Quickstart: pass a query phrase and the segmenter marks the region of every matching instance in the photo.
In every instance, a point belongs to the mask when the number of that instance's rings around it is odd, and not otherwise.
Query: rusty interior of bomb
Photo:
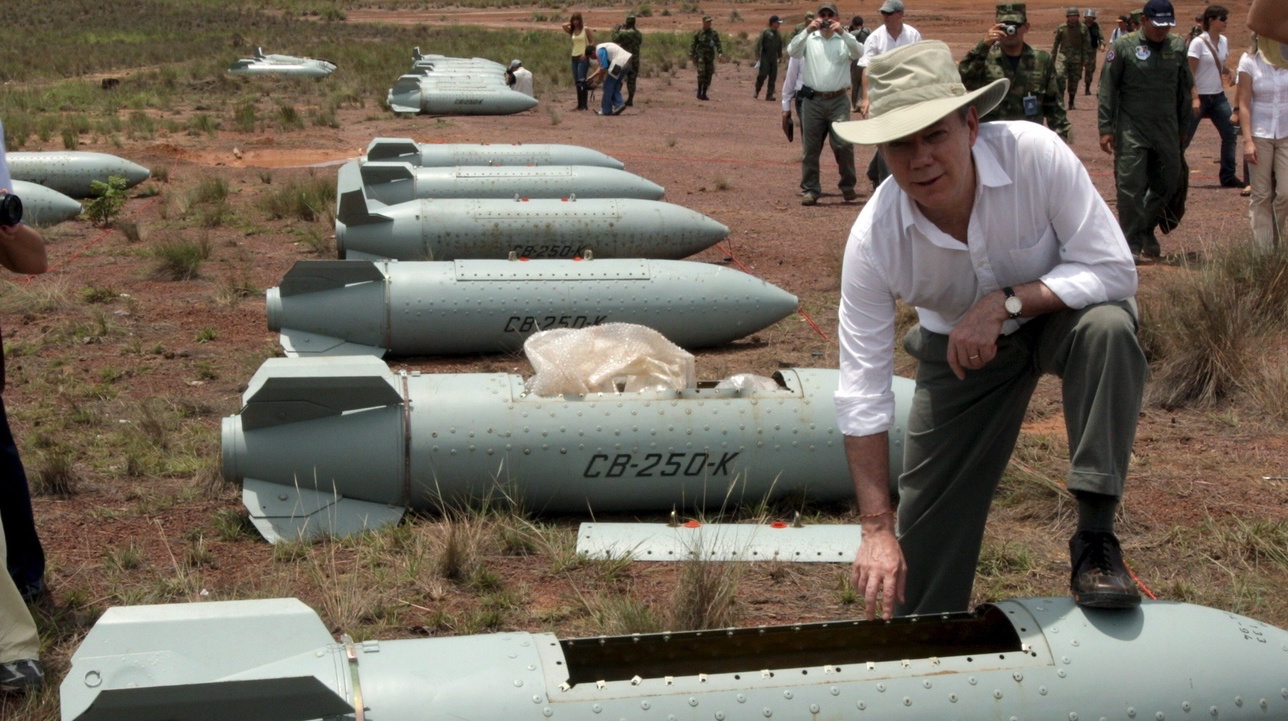
[[[656,677],[757,672],[763,669],[830,668],[839,671],[846,666],[918,658],[940,658],[1024,652],[1023,644],[1007,614],[996,606],[985,604],[975,611],[929,617],[906,617],[885,621],[858,621],[575,639],[559,641],[567,663],[568,685]]]

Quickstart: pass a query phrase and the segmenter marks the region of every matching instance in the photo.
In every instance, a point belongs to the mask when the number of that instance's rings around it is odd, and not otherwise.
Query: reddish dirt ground
[[[423,142],[571,143],[598,149],[625,161],[626,169],[666,186],[666,200],[709,214],[732,229],[728,241],[694,259],[735,265],[799,295],[803,313],[727,348],[698,353],[699,376],[716,378],[734,372],[772,373],[779,366],[836,367],[835,314],[842,247],[863,201],[845,204],[835,190],[836,168],[828,152],[823,154],[823,184],[834,188],[814,209],[798,205],[799,143],[788,143],[779,129],[779,104],[752,99],[755,71],[743,62],[720,64],[707,103],[694,100],[692,69],[640,79],[635,107],[615,119],[574,111],[571,91],[538,88],[541,105],[532,112],[507,117],[397,118],[367,109],[342,110],[340,128],[281,133],[178,135],[117,147],[82,145],[82,149],[114,153],[170,174],[158,197],[129,201],[125,214],[149,244],[170,235],[209,238],[215,249],[200,278],[185,283],[157,280],[148,258],[118,232],[103,231],[78,221],[48,232],[54,271],[30,283],[106,287],[130,297],[108,306],[112,334],[54,369],[31,357],[11,358],[7,401],[20,439],[40,432],[38,420],[24,421],[23,407],[37,404],[28,376],[57,374],[68,388],[97,381],[105,368],[126,369],[119,403],[110,407],[129,417],[131,405],[179,393],[206,408],[203,422],[215,438],[220,416],[236,413],[245,384],[261,358],[274,354],[278,338],[266,329],[263,296],[255,294],[231,306],[214,303],[215,292],[235,276],[259,288],[273,287],[296,260],[314,257],[299,240],[300,222],[260,221],[256,201],[276,185],[310,173],[333,175],[336,162],[357,157],[373,137],[410,137]],[[1152,406],[1143,413],[1124,513],[1129,552],[1151,561],[1137,569],[1156,590],[1171,588],[1190,559],[1168,559],[1168,529],[1196,529],[1208,518],[1282,519],[1288,509],[1286,484],[1261,478],[1284,475],[1288,444],[1280,430],[1225,409],[1171,413]],[[232,490],[211,499],[190,497],[152,513],[131,513],[147,495],[192,486],[189,479],[128,478],[117,467],[78,468],[81,493],[71,498],[37,498],[37,520],[48,548],[55,604],[69,588],[84,589],[91,602],[110,602],[103,551],[132,541],[143,546],[151,567],[169,568],[189,529],[208,527],[215,510],[241,507]],[[1210,124],[1203,124],[1187,156],[1193,170],[1188,214],[1182,227],[1163,241],[1166,254],[1200,258],[1209,248],[1247,239],[1246,199],[1216,183],[1217,136]],[[834,618],[855,613],[834,601],[838,571],[757,569],[747,590],[749,624]],[[991,23],[991,3],[944,0],[911,1],[906,19],[927,37],[946,40],[960,57]],[[1044,564],[1036,585],[1059,594],[1069,516],[1067,507],[1059,517],[1030,520],[1000,509],[989,534],[1030,545]],[[236,213],[252,220],[202,231],[175,231],[173,219],[187,191],[211,175],[228,180]],[[202,579],[223,598],[255,586],[247,578],[271,560],[267,543],[211,541],[215,562]],[[1096,147],[1095,98],[1079,96],[1073,118],[1076,150],[1105,198],[1114,204],[1110,158]],[[449,9],[413,16],[377,11],[350,11],[349,21],[506,25],[530,21],[531,10],[459,11]],[[787,29],[810,5],[707,4],[720,31],[756,33],[771,12],[788,18]],[[513,560],[499,562],[510,581],[529,587],[532,606],[566,604],[568,580]],[[434,371],[529,371],[521,357],[494,357],[393,359],[392,365]],[[1032,406],[1026,437],[1062,439],[1057,387],[1044,381]],[[1030,2],[1033,44],[1049,48],[1050,31],[1063,19],[1062,4]],[[52,317],[5,318],[6,344],[36,340],[51,332]],[[693,14],[640,19],[646,32],[696,29]],[[632,571],[641,589],[664,589],[668,572],[653,567]],[[1145,293],[1181,268],[1164,263],[1141,271]],[[603,31],[620,20],[623,10],[587,10],[589,26]],[[874,24],[877,4],[866,2],[857,8],[842,6],[843,17],[857,9]],[[165,354],[129,353],[126,348],[164,345]],[[1106,34],[1119,8],[1100,8]],[[1233,47],[1241,47],[1245,32],[1232,20]],[[1034,470],[1043,477],[1060,479],[1059,467]],[[194,339],[208,327],[216,339],[202,344]],[[1279,607],[1269,620],[1288,621],[1288,612]],[[1229,3],[1241,18],[1248,0]],[[857,149],[858,163],[865,166],[870,151]],[[727,21],[733,9],[742,15],[741,24]]]

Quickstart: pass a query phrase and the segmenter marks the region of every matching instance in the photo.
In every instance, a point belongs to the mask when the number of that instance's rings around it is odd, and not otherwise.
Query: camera
[[[18,196],[11,194],[4,194],[0,196],[0,226],[13,226],[18,224],[22,221],[23,213],[23,204]]]
[[[1003,27],[1005,34],[1009,36],[1013,36],[1017,33],[1019,25],[1017,23],[1007,22],[1003,23]]]

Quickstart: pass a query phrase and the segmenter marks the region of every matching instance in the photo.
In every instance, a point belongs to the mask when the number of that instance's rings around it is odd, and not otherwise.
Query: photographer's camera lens
[[[0,226],[14,226],[21,222],[23,215],[23,204],[18,196],[11,194],[0,195]]]

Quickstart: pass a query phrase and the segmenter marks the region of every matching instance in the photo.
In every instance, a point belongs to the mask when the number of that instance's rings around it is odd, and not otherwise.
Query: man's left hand
[[[960,379],[965,379],[966,371],[978,369],[990,362],[997,354],[996,342],[1001,333],[1002,326],[1008,315],[1003,307],[1004,295],[998,291],[983,296],[968,310],[950,333],[947,352],[947,360],[955,375]]]

